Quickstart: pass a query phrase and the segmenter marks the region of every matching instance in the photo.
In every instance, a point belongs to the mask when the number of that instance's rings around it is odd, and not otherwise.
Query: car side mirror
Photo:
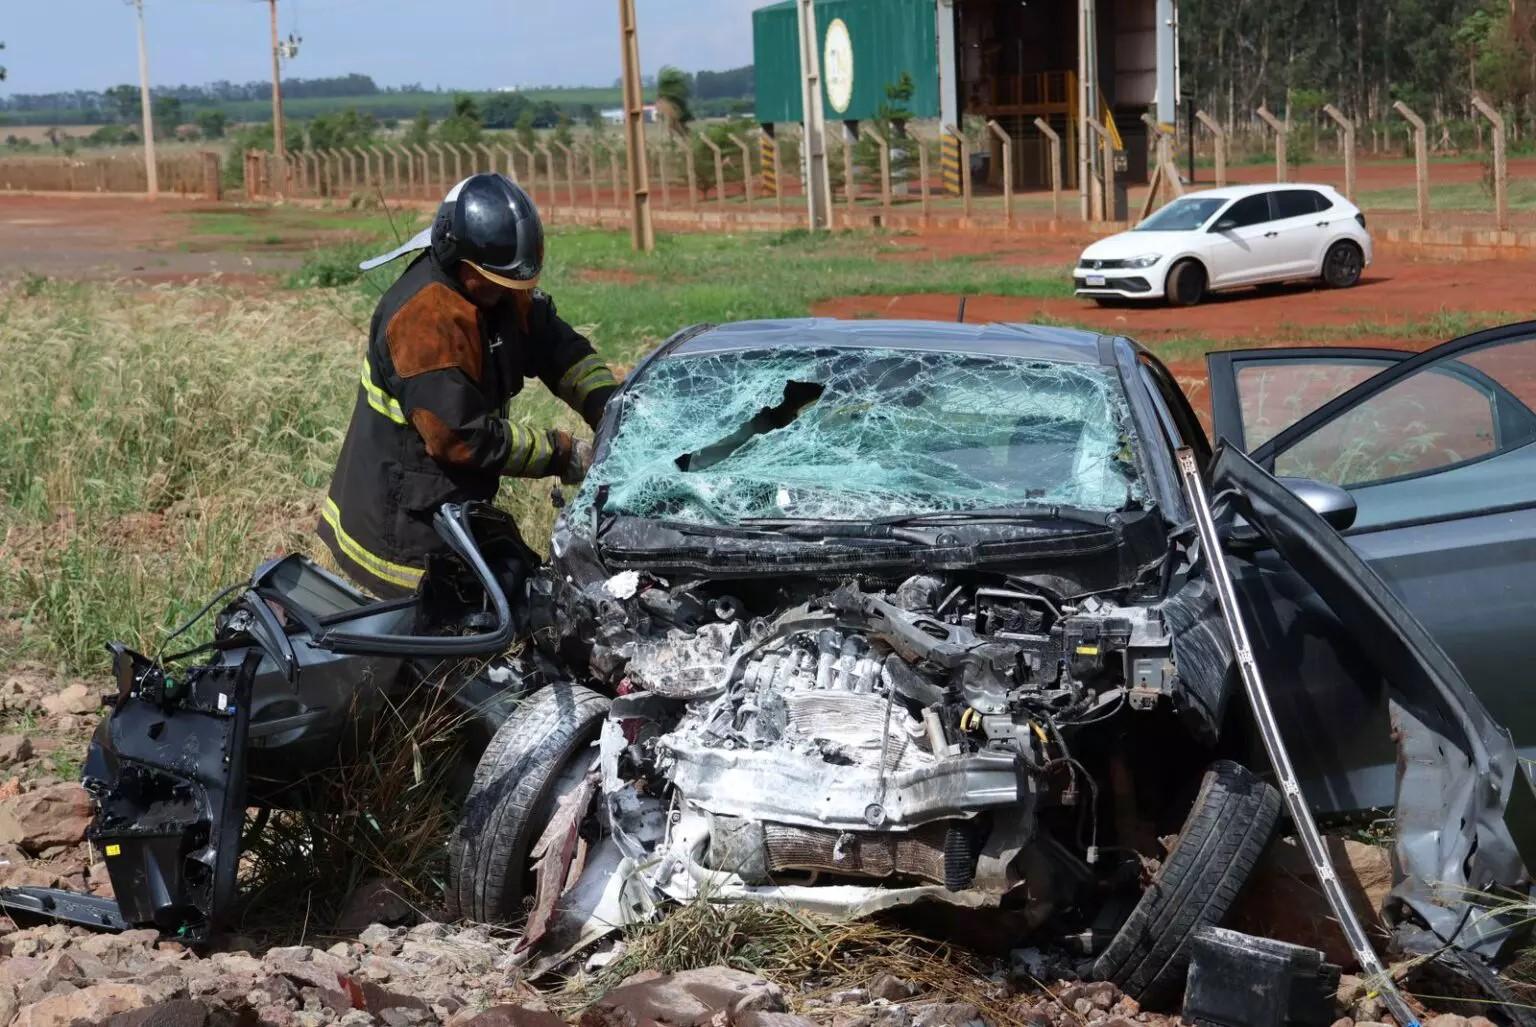
[[[1353,525],[1358,511],[1356,500],[1348,491],[1331,483],[1308,478],[1281,477],[1280,482],[1337,531],[1343,532]]]
[[[1223,218],[1215,223],[1211,230],[1214,232],[1224,232],[1234,229],[1238,226],[1236,220],[1232,218]]]

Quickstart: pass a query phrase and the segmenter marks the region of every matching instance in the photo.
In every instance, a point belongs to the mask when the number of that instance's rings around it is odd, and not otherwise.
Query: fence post
[[[552,206],[558,202],[558,190],[555,175],[555,168],[551,146],[547,143],[535,143],[535,150],[545,158],[545,175],[548,185],[549,201]]]
[[[889,227],[889,218],[892,212],[892,191],[888,142],[875,128],[865,123],[861,128],[861,134],[871,139],[878,149],[882,216],[883,227]]]
[[[497,173],[497,163],[495,153],[487,143],[476,144],[476,147],[484,157],[486,162],[485,167],[485,171],[489,173]],[[510,175],[507,177],[514,177]]]
[[[715,175],[716,204],[722,214],[725,209],[725,191],[723,153],[722,148],[712,140],[705,133],[700,133],[699,138],[711,151],[713,155]]]
[[[1102,153],[1103,172],[1096,220],[1107,222],[1111,220],[1114,200],[1114,180],[1113,141],[1105,126],[1097,119],[1092,117],[1084,119],[1092,135],[1098,139]]]
[[[431,192],[430,183],[430,160],[428,152],[422,145],[414,144],[409,148],[420,164],[420,195],[429,197]],[[413,169],[412,175],[416,174]]]
[[[668,149],[664,146],[658,146],[656,150],[657,168],[661,189],[662,206],[670,207],[670,183],[668,173]]]
[[[565,158],[565,180],[568,205],[574,209],[576,205],[576,193],[575,176],[576,162],[574,153],[570,145],[560,142],[555,142],[554,145],[561,151]]]
[[[623,192],[621,185],[621,171],[618,150],[614,148],[609,150],[610,175],[613,198],[616,205],[620,203]]]
[[[594,141],[589,141],[586,151],[590,205],[595,211],[598,207],[598,189],[596,159],[599,145]]]
[[[849,129],[846,122],[842,122],[840,135],[843,148],[843,166],[845,182],[845,203],[849,226],[852,227],[852,216],[854,212],[857,195],[857,185],[854,172],[853,151],[856,140],[850,137]]]
[[[1014,227],[1012,144],[1012,137],[995,120],[989,119],[986,124],[987,130],[1002,144],[1002,167],[1004,199],[1005,225],[1010,229]]]
[[[961,194],[963,198],[963,213],[968,220],[972,214],[972,181],[970,161],[970,146],[962,132],[953,124],[943,125],[943,131],[956,141],[959,157],[959,179]]]
[[[769,155],[774,188],[775,210],[778,214],[783,214],[783,183],[779,143],[775,136],[765,136],[765,142],[769,149]]]
[[[743,193],[744,203],[751,205],[754,199],[751,181],[751,175],[752,165],[750,144],[735,133],[730,133],[729,138],[738,148],[742,156],[743,178]]]
[[[1323,111],[1340,126],[1343,138],[1343,151],[1345,170],[1345,195],[1353,201],[1356,193],[1356,124],[1332,104],[1324,104]]]
[[[527,163],[527,178],[518,180],[526,183],[527,188],[531,195],[537,192],[537,162],[536,153],[518,142],[514,148],[523,156]]]
[[[696,210],[698,196],[694,150],[691,137],[685,137],[684,151],[686,176],[688,181],[689,207],[690,212]]]
[[[1197,110],[1196,117],[1213,135],[1213,154],[1216,186],[1220,188],[1226,186],[1226,166],[1228,143],[1227,133],[1216,119],[1203,110]]]
[[[445,195],[451,187],[452,182],[457,180],[450,180],[447,165],[447,157],[445,149],[441,143],[427,143],[429,151],[435,154],[437,161],[437,180],[438,192]]]
[[[926,141],[914,131],[908,130],[917,147],[919,166],[920,210],[922,223],[925,228],[929,225],[930,211],[930,167]]]
[[[1417,192],[1418,225],[1421,230],[1427,229],[1429,224],[1429,177],[1426,124],[1414,111],[1401,101],[1394,101],[1393,108],[1407,120],[1413,127]]]
[[[414,157],[409,148],[401,145],[391,147],[395,154],[396,186],[397,194],[403,197],[414,195],[415,171],[415,164]]]
[[[1047,140],[1049,157],[1049,175],[1052,192],[1052,221],[1058,220],[1060,216],[1061,174],[1061,140],[1059,135],[1042,117],[1035,117],[1034,124]]]
[[[203,194],[207,199],[216,201],[222,199],[222,183],[220,171],[220,157],[217,152],[203,151],[201,155],[201,161],[203,184]]]
[[[1287,148],[1288,140],[1288,127],[1268,110],[1266,105],[1261,105],[1255,112],[1268,124],[1275,134],[1276,182],[1283,183],[1288,181]]]
[[[1509,227],[1509,216],[1507,190],[1506,128],[1502,115],[1482,97],[1474,96],[1471,103],[1492,124],[1492,138],[1496,227],[1500,232],[1507,231]]]

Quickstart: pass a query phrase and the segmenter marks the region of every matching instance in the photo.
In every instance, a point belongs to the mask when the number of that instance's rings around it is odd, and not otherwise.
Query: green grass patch
[[[1491,190],[1479,182],[1444,183],[1436,184],[1431,176],[1430,203],[1432,209],[1445,210],[1492,212],[1494,200]],[[1363,191],[1358,200],[1360,207],[1369,210],[1415,210],[1417,205],[1417,187],[1411,186]],[[1515,211],[1536,210],[1536,180],[1512,175],[1508,184],[1510,210]]]

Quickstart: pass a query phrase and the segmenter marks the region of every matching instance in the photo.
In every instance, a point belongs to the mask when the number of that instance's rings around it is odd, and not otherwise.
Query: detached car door
[[[1529,637],[1536,612],[1536,321],[1478,332],[1413,356],[1387,350],[1273,350],[1213,355],[1210,362],[1214,430],[1277,476],[1318,479],[1344,487],[1358,503],[1356,519],[1344,536],[1434,635],[1496,719],[1511,730],[1525,757],[1536,757],[1536,703],[1531,702]],[[1340,805],[1378,805],[1391,769],[1350,760],[1351,794],[1337,796]],[[1305,682],[1322,733],[1363,731],[1347,719],[1354,697],[1341,695],[1332,709],[1327,686]]]

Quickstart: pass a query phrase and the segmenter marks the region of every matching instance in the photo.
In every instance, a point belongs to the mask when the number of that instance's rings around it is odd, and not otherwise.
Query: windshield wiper
[[[829,538],[883,541],[900,541],[920,545],[934,545],[937,539],[932,534],[908,530],[897,524],[878,521],[859,521],[830,519],[782,517],[761,517],[757,518],[742,518],[738,524],[796,538],[817,539]]]
[[[1101,528],[1108,527],[1109,513],[1084,510],[1068,506],[1052,505],[1010,505],[1006,506],[934,511],[877,518],[872,523],[880,525],[930,525],[993,521],[1012,522],[1064,521]]]

